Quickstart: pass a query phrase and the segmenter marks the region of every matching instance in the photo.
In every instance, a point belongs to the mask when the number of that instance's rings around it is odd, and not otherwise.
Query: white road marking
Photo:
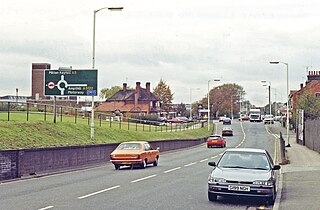
[[[200,162],[204,162],[208,160],[208,158],[204,159],[199,161]]]
[[[197,162],[192,162],[194,163],[190,163],[183,166],[186,167],[188,167],[189,166],[197,164],[195,163]]]
[[[115,189],[120,187],[120,185],[118,185],[116,186],[102,190],[92,193],[79,197],[78,198],[78,199],[82,199],[92,196],[102,193],[108,191]]]
[[[142,178],[135,180],[131,181],[131,183],[134,183],[144,180],[157,176],[155,173],[154,175],[152,175]]]
[[[44,210],[49,209],[55,207],[53,206],[48,206],[43,208],[37,209],[40,210]]]
[[[164,173],[168,173],[176,170],[181,169],[181,167],[177,167],[163,172]]]

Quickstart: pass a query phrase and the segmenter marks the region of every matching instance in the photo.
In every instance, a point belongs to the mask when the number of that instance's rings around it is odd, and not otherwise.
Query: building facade
[[[136,82],[136,89],[127,89],[127,83],[123,83],[123,88],[116,93],[110,98],[108,99],[96,108],[96,111],[100,112],[104,112],[109,114],[116,113],[120,113],[126,116],[130,113],[151,114],[158,114],[160,111],[160,102],[158,98],[150,91],[150,82],[146,82],[146,88],[141,88],[140,82]]]

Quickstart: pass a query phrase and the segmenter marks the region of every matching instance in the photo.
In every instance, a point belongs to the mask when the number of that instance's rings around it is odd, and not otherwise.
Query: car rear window
[[[122,150],[139,150],[140,148],[140,144],[136,143],[122,143],[124,144],[120,144],[117,149]]]

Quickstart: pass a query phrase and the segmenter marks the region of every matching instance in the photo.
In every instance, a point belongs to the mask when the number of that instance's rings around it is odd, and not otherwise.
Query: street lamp
[[[285,65],[286,65],[286,71],[287,93],[287,100],[286,115],[287,115],[286,118],[286,122],[287,138],[287,147],[290,147],[289,138],[289,76],[288,63],[282,62],[276,62],[272,61],[274,62],[270,62],[270,64],[277,64],[281,63]]]
[[[208,126],[208,131],[210,131],[210,114],[211,116],[210,109],[210,98],[209,93],[210,89],[209,91],[209,85],[211,81],[216,81],[217,82],[221,80],[219,79],[210,79],[212,80],[208,80],[208,92],[207,97],[208,101],[207,99],[208,103],[208,119],[207,117],[208,121],[208,124],[207,122]]]
[[[192,119],[192,90],[200,90],[200,88],[190,88],[190,119]]]
[[[265,81],[266,80],[260,82],[263,83],[269,83],[268,89],[269,99],[269,113],[271,116],[271,82]],[[265,86],[267,85],[262,85]]]
[[[107,9],[111,11],[120,11],[124,8],[122,7],[104,7],[96,10],[94,10],[93,27],[93,49],[92,64],[92,68],[94,71],[95,67],[95,37],[96,13],[102,10]],[[91,140],[93,144],[94,142],[94,96],[92,96],[92,102],[91,119]]]

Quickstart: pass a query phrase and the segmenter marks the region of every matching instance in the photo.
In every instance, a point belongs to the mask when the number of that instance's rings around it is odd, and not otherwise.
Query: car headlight
[[[272,186],[273,184],[272,180],[266,180],[268,181],[261,180],[257,180],[252,183],[255,185],[259,185]]]
[[[209,182],[213,182],[222,183],[227,181],[223,178],[213,177],[210,175],[209,174],[208,181]]]

